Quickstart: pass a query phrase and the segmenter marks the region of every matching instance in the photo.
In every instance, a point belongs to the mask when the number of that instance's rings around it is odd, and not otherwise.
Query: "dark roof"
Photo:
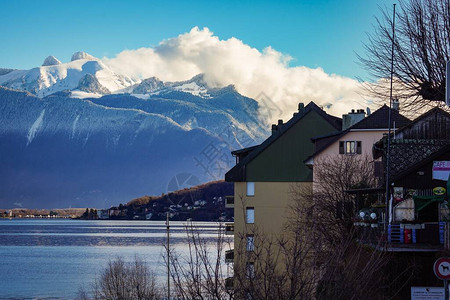
[[[253,151],[253,150],[259,146],[260,145],[254,145],[256,146],[252,146],[250,147],[244,148],[237,150],[231,152],[232,155],[238,155],[244,153]]]
[[[450,114],[446,111],[438,107],[434,107],[425,113],[421,115],[412,121],[405,125],[407,126],[397,127],[400,128],[400,129],[396,131],[397,134],[405,130],[406,129],[411,128],[415,123],[419,122],[423,119],[427,118],[430,115],[436,113],[441,113],[445,115],[447,115],[448,118],[450,118]]]
[[[312,140],[313,142],[317,140],[323,139],[336,136],[341,134],[344,131],[338,131],[336,132],[331,133],[324,135],[318,136],[311,138],[311,142]]]
[[[363,119],[349,128],[353,129],[384,129],[388,128],[389,112],[389,107],[385,105],[383,106],[370,115]],[[396,109],[391,109],[391,127],[392,129],[395,123],[395,128],[401,128],[411,123],[412,121],[402,115]]]
[[[250,162],[262,152],[270,145],[274,142],[299,121],[306,115],[313,110],[317,113],[325,120],[337,130],[341,130],[341,126],[342,122],[340,118],[329,115],[319,107],[313,102],[311,102],[305,106],[303,110],[297,113],[287,122],[278,130],[274,133],[261,144],[258,146],[236,165],[230,170],[225,174],[225,181],[244,181],[245,175],[245,166]]]
[[[416,170],[424,166],[428,163],[432,161],[436,158],[442,155],[446,154],[450,152],[450,144],[449,144],[436,151],[430,155],[423,159],[413,164],[412,164],[405,169],[398,173],[393,176],[392,181],[394,181],[398,180]]]
[[[371,129],[388,129],[389,110],[389,106],[384,105],[383,106],[365,118],[343,131],[325,136],[317,137],[311,139],[317,143],[317,140],[326,138],[328,141],[320,145],[312,155],[305,160],[306,161],[320,153],[325,149],[338,140],[350,131],[354,130]],[[400,128],[405,126],[411,123],[409,119],[400,114],[397,110],[391,109],[391,125],[395,124],[396,128]],[[329,139],[327,138],[332,137]]]
[[[407,125],[400,128],[394,133],[394,132],[391,133],[391,137],[395,134],[397,135],[410,128],[424,119],[425,119],[429,116],[435,113],[441,113],[445,115],[450,119],[450,114],[447,112],[438,107],[435,107],[421,115],[412,121],[410,121]],[[384,146],[383,146],[387,139],[387,136],[381,139],[374,144],[373,155],[375,159],[379,158],[382,154]]]

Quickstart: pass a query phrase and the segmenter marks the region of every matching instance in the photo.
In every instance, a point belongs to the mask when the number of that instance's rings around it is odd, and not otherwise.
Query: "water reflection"
[[[165,268],[162,256],[166,228],[164,222],[150,221],[86,221],[64,220],[14,220],[0,220],[0,256],[2,260],[0,276],[0,299],[53,298],[73,298],[80,286],[89,286],[109,261],[119,256],[128,261],[132,261],[136,255],[143,259],[153,270],[157,276],[164,277]],[[187,251],[186,246],[185,222],[171,222],[171,243],[176,250],[182,253]],[[213,248],[219,227],[218,223],[199,222],[193,224]]]

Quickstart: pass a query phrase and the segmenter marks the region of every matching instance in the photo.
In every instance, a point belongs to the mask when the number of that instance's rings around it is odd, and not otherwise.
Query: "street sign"
[[[444,289],[441,287],[413,287],[415,286],[411,287],[411,300],[443,300],[445,295],[444,294]]]
[[[440,279],[443,280],[449,280],[450,278],[450,258],[444,257],[440,257],[442,258],[437,259],[435,263],[434,262],[434,267],[433,267],[435,275]]]

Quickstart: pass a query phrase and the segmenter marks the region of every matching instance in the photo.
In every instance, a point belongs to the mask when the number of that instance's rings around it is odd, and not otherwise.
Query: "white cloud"
[[[201,29],[194,27],[191,31],[161,42],[158,46],[151,48],[142,48],[135,50],[127,50],[120,53],[114,58],[102,58],[104,62],[115,71],[129,76],[135,79],[144,79],[154,75],[164,81],[176,81],[188,79],[200,73],[204,73],[209,84],[215,86],[225,86],[233,83],[239,92],[246,96],[255,98],[262,92],[270,97],[283,113],[281,117],[285,119],[289,118],[296,109],[298,102],[308,103],[312,101],[319,105],[333,104],[327,111],[338,116],[354,108],[365,108],[368,104],[359,93],[361,89],[360,84],[355,80],[341,76],[326,74],[322,68],[313,69],[301,66],[289,67],[290,57],[270,47],[265,48],[262,52],[250,46],[235,38],[221,40],[207,28]],[[272,116],[271,122],[275,121],[279,116]]]

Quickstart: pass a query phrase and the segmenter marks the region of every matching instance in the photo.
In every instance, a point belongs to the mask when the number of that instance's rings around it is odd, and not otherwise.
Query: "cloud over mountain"
[[[126,75],[137,80],[155,76],[164,81],[174,81],[185,80],[201,73],[205,74],[205,79],[210,86],[220,87],[233,84],[241,94],[258,100],[270,98],[279,112],[268,116],[270,122],[279,117],[288,118],[297,106],[298,102],[308,102],[312,100],[319,104],[326,106],[328,112],[337,115],[348,112],[351,108],[364,108],[367,104],[360,94],[361,87],[357,80],[337,75],[325,73],[322,68],[309,68],[302,66],[291,67],[289,63],[293,60],[290,56],[277,51],[269,46],[262,51],[254,48],[235,38],[223,40],[216,36],[207,28],[200,29],[196,26],[189,32],[163,41],[158,45],[152,48],[143,48],[123,51],[113,58],[102,58],[103,62],[116,72]]]

